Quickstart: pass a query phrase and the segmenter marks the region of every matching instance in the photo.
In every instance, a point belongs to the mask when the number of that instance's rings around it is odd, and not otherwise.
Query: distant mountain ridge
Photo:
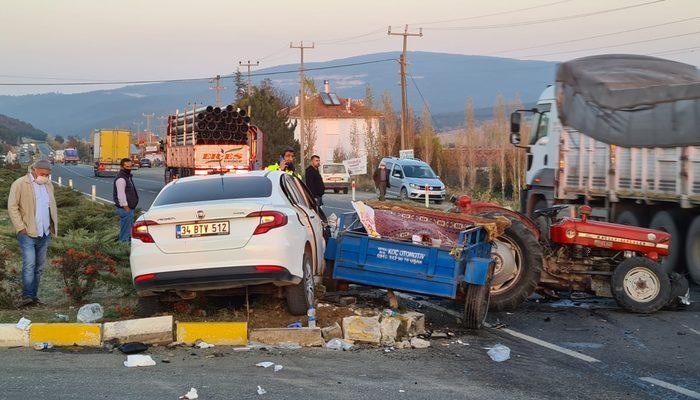
[[[517,95],[525,103],[535,101],[540,93],[553,79],[556,64],[552,62],[518,60],[502,58],[427,52],[409,52],[408,96],[410,104],[418,115],[423,107],[423,98],[429,105],[432,113],[440,128],[455,127],[463,117],[463,109],[467,97],[472,97],[475,109],[487,109],[491,107],[497,94],[502,94],[508,101]],[[214,104],[214,94],[208,82],[163,83],[127,86],[112,90],[99,90],[75,94],[62,94],[54,93],[19,96],[0,96],[0,112],[28,121],[51,134],[87,136],[93,128],[122,127],[134,128],[133,121],[143,121],[142,113],[154,113],[158,115],[167,115],[186,106],[189,101]],[[322,79],[330,80],[332,90],[342,97],[363,98],[366,83],[372,85],[378,103],[380,94],[386,90],[391,93],[396,109],[400,108],[399,66],[397,62],[388,61],[340,68],[310,71],[306,75],[317,79],[317,86],[322,88]],[[399,52],[384,52],[352,57],[324,62],[306,62],[305,67],[312,68],[357,63],[386,59],[398,59]],[[268,77],[289,96],[294,96],[298,88],[298,75],[291,73],[254,77],[255,84]],[[297,63],[255,70],[255,74],[275,73],[298,69]],[[222,94],[223,102],[231,102],[234,96],[231,79],[224,83],[229,89]],[[156,119],[154,129],[160,123]]]
[[[43,141],[47,138],[47,133],[35,128],[30,124],[20,120],[0,114],[0,141],[10,145],[19,145],[22,137]]]

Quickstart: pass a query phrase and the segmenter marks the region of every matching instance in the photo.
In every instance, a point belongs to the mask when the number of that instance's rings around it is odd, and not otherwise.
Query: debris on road
[[[56,313],[53,320],[56,322],[69,322],[69,317],[68,315]]]
[[[510,348],[501,344],[497,344],[490,349],[489,349],[487,353],[492,360],[496,362],[502,362],[510,359]]]
[[[347,306],[352,305],[357,303],[357,301],[356,297],[350,296],[343,296],[345,297],[340,297],[339,302],[340,305],[343,306]]]
[[[433,331],[430,336],[431,339],[446,339],[449,337],[447,333],[439,331]]]
[[[179,400],[193,400],[198,399],[198,394],[196,388],[191,388],[186,394],[180,397],[179,396]]]
[[[205,349],[215,347],[215,345],[207,343],[207,342],[201,340],[197,340],[195,343],[195,347],[202,349]]]
[[[274,368],[274,372],[278,372],[283,369],[283,366],[281,365],[275,365]]]
[[[303,326],[301,322],[298,321],[293,323],[288,324],[287,328],[302,328],[302,326]]]
[[[274,362],[266,361],[265,362],[261,362],[256,364],[257,367],[267,368],[272,366],[276,364]]]
[[[386,345],[392,345],[396,340],[398,335],[398,331],[401,324],[401,319],[394,317],[386,317],[386,316],[382,318],[380,325],[381,339],[381,344]]]
[[[260,386],[258,384],[257,389],[257,393],[260,395],[266,394],[268,392]]]
[[[49,342],[37,342],[39,343],[35,343],[33,347],[34,347],[35,350],[39,350],[39,351],[48,349],[53,348],[53,345]]]
[[[138,342],[129,342],[131,343],[126,343],[119,346],[118,347],[119,350],[123,353],[128,355],[129,354],[135,354],[143,352],[147,350],[148,350],[148,346],[142,343]]]
[[[381,341],[381,333],[379,320],[379,316],[373,317],[350,316],[343,318],[343,325],[344,339],[373,344],[379,344]]]
[[[156,364],[154,360],[152,359],[150,355],[128,355],[126,361],[124,361],[124,367],[140,367],[155,366]]]
[[[322,336],[325,341],[329,341],[335,338],[342,338],[343,332],[341,326],[336,322],[332,325],[327,327],[321,328]]]
[[[326,343],[325,347],[329,349],[346,351],[351,350],[354,346],[353,344],[349,342],[342,339],[336,338],[332,339]]]
[[[417,337],[415,337],[410,340],[410,344],[412,348],[417,349],[422,349],[429,348],[432,344],[428,341]]]
[[[21,317],[17,324],[16,325],[17,328],[21,330],[28,330],[31,324],[31,320],[27,319],[28,318]]]
[[[101,305],[97,303],[90,303],[92,304],[87,304],[81,307],[80,308],[77,315],[77,321],[83,323],[92,323],[102,319],[104,315],[104,311]]]

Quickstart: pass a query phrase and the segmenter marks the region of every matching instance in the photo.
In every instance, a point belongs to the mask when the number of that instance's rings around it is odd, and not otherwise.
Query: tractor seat
[[[535,210],[533,212],[533,218],[537,218],[539,216],[543,216],[551,219],[555,217],[560,211],[568,208],[569,206],[565,204],[558,204],[553,206]]]

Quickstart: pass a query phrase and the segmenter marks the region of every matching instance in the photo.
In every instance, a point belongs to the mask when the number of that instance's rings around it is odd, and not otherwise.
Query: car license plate
[[[331,177],[327,180],[330,181],[340,181],[343,179],[341,178],[335,177]]]
[[[219,222],[199,223],[176,225],[176,235],[177,239],[184,238],[219,235],[229,235],[229,221],[221,221]]]

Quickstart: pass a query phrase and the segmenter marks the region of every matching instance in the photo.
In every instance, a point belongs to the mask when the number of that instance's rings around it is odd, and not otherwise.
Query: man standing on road
[[[315,199],[318,206],[323,206],[322,197],[325,192],[325,187],[322,176],[319,171],[320,163],[320,157],[317,155],[313,155],[311,158],[311,164],[306,168],[305,173],[305,182]]]
[[[386,190],[389,186],[389,180],[388,171],[386,170],[386,166],[384,162],[381,162],[377,170],[374,171],[373,178],[375,185],[379,191],[379,201],[385,201]]]
[[[53,188],[50,178],[51,164],[45,160],[39,160],[33,164],[28,174],[16,180],[11,186],[8,202],[8,212],[16,233],[22,255],[22,301],[19,306],[27,306],[37,304],[41,304],[38,298],[38,290],[40,279],[46,260],[47,251],[51,235],[57,235],[57,210]]]
[[[131,171],[133,164],[132,160],[128,158],[123,158],[120,163],[120,169],[114,181],[113,188],[113,199],[117,208],[117,213],[120,219],[120,224],[119,241],[124,242],[130,242],[131,234],[131,230],[134,220],[134,212],[139,200],[138,194],[132,179]]]

